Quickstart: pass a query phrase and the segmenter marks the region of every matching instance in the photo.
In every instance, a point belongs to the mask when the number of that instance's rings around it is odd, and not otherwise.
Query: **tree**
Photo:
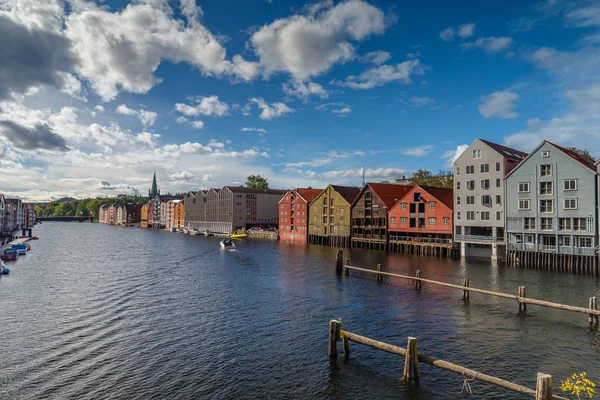
[[[580,149],[573,147],[566,147],[566,149],[572,151],[581,155],[586,156],[592,159],[592,160],[596,160],[595,159],[587,149]]]
[[[453,188],[453,175],[451,171],[446,171],[440,170],[437,174],[433,175],[429,170],[419,169],[414,172],[411,178],[412,185],[418,185],[435,187],[448,188]]]
[[[264,189],[262,190],[269,189],[269,185],[267,180],[261,176],[259,175],[251,175],[247,177],[247,181],[245,185],[246,187],[251,188]]]

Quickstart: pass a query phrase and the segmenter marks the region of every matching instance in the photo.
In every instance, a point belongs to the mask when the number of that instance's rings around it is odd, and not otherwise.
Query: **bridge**
[[[44,216],[42,217],[37,217],[36,221],[39,222],[51,221],[54,222],[83,222],[88,221],[93,222],[95,217],[91,216],[56,216],[58,217],[50,216]]]

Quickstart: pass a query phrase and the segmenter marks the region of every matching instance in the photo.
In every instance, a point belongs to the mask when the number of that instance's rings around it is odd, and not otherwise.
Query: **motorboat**
[[[28,249],[26,244],[15,244],[11,247],[17,251],[18,255],[24,255],[27,253]]]
[[[17,261],[18,257],[18,252],[16,249],[10,248],[6,248],[0,258],[1,260],[6,261]]]
[[[235,245],[231,239],[224,239],[220,241],[221,250],[222,249],[235,249]]]
[[[233,239],[246,239],[248,238],[248,234],[243,232],[237,231],[235,231],[230,234],[230,238]]]
[[[203,235],[206,237],[214,236],[215,235],[208,230],[207,230],[205,231],[204,231]]]
[[[5,264],[1,261],[0,262],[0,274],[4,275],[9,274],[10,271]]]
[[[177,232],[176,228],[175,227],[171,227],[173,228],[170,228],[170,231],[173,233]]]

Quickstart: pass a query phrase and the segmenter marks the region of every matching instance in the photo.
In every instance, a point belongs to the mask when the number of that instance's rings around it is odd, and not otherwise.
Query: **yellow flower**
[[[592,398],[595,392],[596,384],[587,378],[587,372],[583,372],[579,374],[573,372],[572,376],[561,383],[561,391],[568,392],[572,395],[576,395],[579,400],[581,398],[580,394],[586,395],[590,398]]]

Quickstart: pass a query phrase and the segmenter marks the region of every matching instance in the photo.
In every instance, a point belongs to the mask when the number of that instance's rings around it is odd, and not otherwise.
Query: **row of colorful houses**
[[[11,240],[21,229],[33,227],[36,220],[36,216],[35,205],[32,203],[26,203],[17,198],[8,198],[0,193],[0,243],[3,244]]]

